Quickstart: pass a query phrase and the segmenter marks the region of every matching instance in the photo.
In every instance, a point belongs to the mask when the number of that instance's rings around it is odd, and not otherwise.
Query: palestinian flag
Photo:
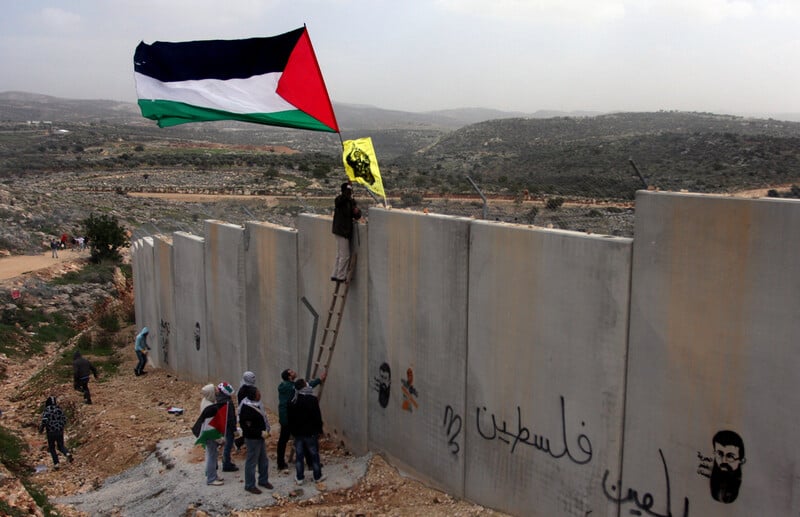
[[[209,405],[204,409],[197,421],[192,428],[193,434],[198,437],[194,445],[201,445],[205,446],[206,441],[218,439],[224,436],[226,427],[227,420],[228,402]]]
[[[142,42],[137,46],[134,57],[134,68],[138,102],[143,116],[157,121],[161,128],[189,122],[235,120],[277,126],[333,132],[340,131],[307,30],[303,27],[278,36],[235,40],[215,40],[180,42],[154,42],[151,46]]]

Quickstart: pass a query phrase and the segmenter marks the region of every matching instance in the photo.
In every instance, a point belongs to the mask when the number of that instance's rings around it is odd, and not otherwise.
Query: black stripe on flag
[[[207,79],[241,79],[263,74],[283,71],[296,44],[305,29],[302,27],[278,36],[235,40],[212,40],[181,42],[154,42],[151,46],[142,42],[137,46],[134,57],[134,71],[164,82]]]

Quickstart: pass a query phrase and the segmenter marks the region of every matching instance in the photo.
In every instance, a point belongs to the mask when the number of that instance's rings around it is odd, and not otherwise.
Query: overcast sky
[[[230,39],[276,35],[306,24],[332,100],[407,111],[478,107],[528,112],[542,109],[612,111],[686,110],[725,113],[800,113],[800,0],[227,0],[0,0],[0,91],[24,91],[70,98],[136,101],[132,57],[138,42]]]

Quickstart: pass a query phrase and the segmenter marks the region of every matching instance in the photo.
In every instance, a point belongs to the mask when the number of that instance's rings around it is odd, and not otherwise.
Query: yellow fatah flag
[[[349,180],[359,183],[363,185],[371,191],[385,198],[384,188],[371,138],[366,137],[354,140],[347,140],[343,142],[343,157],[344,167]]]

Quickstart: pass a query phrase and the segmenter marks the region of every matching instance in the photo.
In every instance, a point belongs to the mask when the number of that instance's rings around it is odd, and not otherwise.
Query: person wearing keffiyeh
[[[247,450],[245,464],[245,490],[251,493],[259,494],[263,492],[256,487],[255,471],[258,466],[258,485],[269,490],[274,488],[268,478],[268,460],[266,452],[265,436],[269,435],[270,427],[266,413],[261,400],[261,393],[257,388],[251,386],[246,388],[242,394],[246,396],[241,401],[239,407],[239,419]]]
[[[66,422],[66,418],[62,410],[58,405],[55,396],[50,396],[46,400],[41,422],[39,426],[39,432],[47,431],[48,449],[52,457],[55,469],[59,469],[59,459],[56,450],[60,451],[67,458],[69,462],[73,462],[73,457],[64,444],[64,429]]]

